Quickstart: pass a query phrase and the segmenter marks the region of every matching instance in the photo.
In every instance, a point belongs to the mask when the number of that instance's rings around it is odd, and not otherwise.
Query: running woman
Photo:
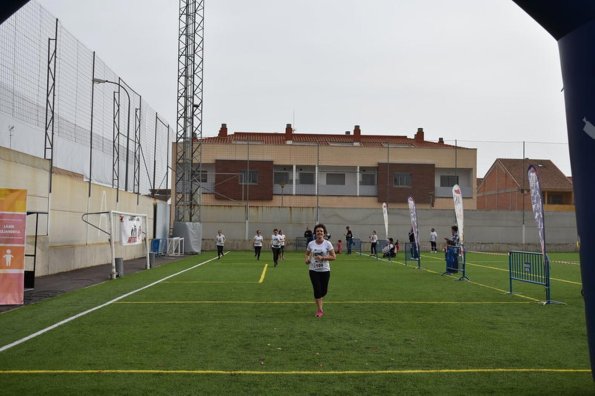
[[[328,285],[330,278],[330,261],[336,260],[336,255],[332,243],[324,238],[327,233],[326,227],[322,224],[318,224],[314,228],[315,239],[308,244],[305,256],[305,262],[309,267],[309,274],[313,289],[315,301],[317,309],[315,316],[319,318],[324,315],[323,306],[323,299],[326,295],[328,290]]]

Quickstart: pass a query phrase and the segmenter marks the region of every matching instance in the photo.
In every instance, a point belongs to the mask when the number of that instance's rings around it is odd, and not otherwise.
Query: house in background
[[[570,178],[564,175],[552,161],[540,159],[496,159],[482,180],[478,181],[477,196],[477,209],[482,210],[531,210],[532,206],[530,197],[527,173],[527,168],[531,165],[535,166],[539,179],[545,211],[574,211],[573,185]]]

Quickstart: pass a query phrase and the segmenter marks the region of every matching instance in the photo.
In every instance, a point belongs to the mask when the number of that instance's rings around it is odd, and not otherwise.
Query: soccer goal
[[[116,244],[120,245],[122,250],[129,246],[139,245],[143,245],[146,258],[146,269],[150,269],[149,246],[147,236],[148,225],[147,220],[147,215],[127,212],[115,211],[105,211],[103,212],[94,212],[84,213],[82,216],[82,221],[91,226],[108,235],[110,246],[112,268],[110,278],[113,279],[123,275],[123,270],[121,262],[124,259],[116,257]],[[99,221],[96,224],[87,219],[91,216]],[[102,223],[107,216],[107,224],[102,228]],[[117,260],[119,265],[117,266]]]

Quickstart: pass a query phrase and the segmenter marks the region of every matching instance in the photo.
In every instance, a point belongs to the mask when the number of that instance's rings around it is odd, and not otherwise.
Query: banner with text
[[[19,305],[24,303],[24,278],[25,256],[26,230],[26,205],[27,191],[19,189],[0,189],[0,305]]]

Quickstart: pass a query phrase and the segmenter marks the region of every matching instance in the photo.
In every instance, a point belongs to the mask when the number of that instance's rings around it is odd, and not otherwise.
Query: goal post
[[[84,213],[81,217],[84,222],[93,227],[106,234],[110,245],[111,265],[110,279],[114,279],[122,274],[117,273],[116,264],[116,243],[118,243],[123,247],[134,245],[142,245],[146,261],[146,269],[150,269],[150,253],[147,235],[148,225],[148,218],[146,214],[118,211],[105,211],[101,212],[92,212]],[[87,220],[89,215],[109,215],[107,229],[101,228],[101,221],[98,226]]]

